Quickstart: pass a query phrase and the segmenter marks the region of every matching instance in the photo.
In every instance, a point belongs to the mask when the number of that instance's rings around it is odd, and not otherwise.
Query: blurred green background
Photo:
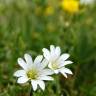
[[[74,62],[72,65],[68,66],[73,71],[74,75],[66,79],[61,75],[59,75],[55,77],[55,81],[51,82],[46,82],[46,88],[44,92],[43,92],[39,89],[32,95],[35,96],[88,96],[96,96],[96,4],[90,6],[82,7],[81,5],[81,9],[78,13],[74,14],[71,14],[67,12],[64,12],[59,6],[59,4],[60,0],[0,0],[0,96],[29,96],[30,87],[28,84],[22,85],[17,84],[16,82],[16,78],[13,77],[13,73],[20,68],[18,64],[17,63],[17,58],[19,57],[23,57],[24,52],[25,53],[29,53],[34,57],[39,54],[42,54],[42,48],[46,47],[47,49],[52,44],[56,46],[60,46],[62,50],[62,52],[66,52],[70,54],[71,55],[70,59]]]

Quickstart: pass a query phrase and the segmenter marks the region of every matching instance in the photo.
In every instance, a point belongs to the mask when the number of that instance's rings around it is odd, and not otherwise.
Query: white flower
[[[83,4],[85,5],[90,4],[91,4],[96,0],[80,0],[80,4],[84,5]]]
[[[53,80],[53,78],[49,75],[51,75],[55,72],[51,72],[53,71],[47,68],[45,68],[47,63],[45,59],[43,60],[42,61],[43,57],[42,55],[37,56],[35,60],[34,59],[34,63],[31,56],[27,54],[25,54],[24,57],[25,60],[21,59],[23,58],[18,58],[18,63],[22,68],[22,69],[15,72],[14,75],[14,76],[18,77],[17,83],[22,83],[20,84],[25,83],[28,81],[32,81],[31,82],[34,92],[37,88],[37,85],[39,85],[43,91],[45,89],[45,85],[44,80]]]
[[[65,60],[69,58],[69,54],[64,54],[60,55],[61,53],[60,47],[56,47],[56,49],[52,44],[50,47],[50,52],[48,49],[44,48],[42,49],[44,57],[48,60],[48,67],[51,69],[57,74],[60,72],[62,74],[67,78],[67,75],[68,74],[72,74],[71,70],[67,68],[65,68],[65,65],[70,64],[73,62],[69,60],[67,60],[67,61]],[[67,74],[66,74],[66,73],[67,73]]]

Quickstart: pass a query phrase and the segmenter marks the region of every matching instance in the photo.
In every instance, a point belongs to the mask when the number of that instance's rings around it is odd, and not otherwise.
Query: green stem
[[[31,85],[30,96],[33,96],[33,90]]]

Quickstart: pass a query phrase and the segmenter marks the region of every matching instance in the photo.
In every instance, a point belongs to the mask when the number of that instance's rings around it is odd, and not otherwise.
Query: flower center
[[[27,74],[28,78],[32,79],[36,79],[38,76],[38,71],[36,69],[32,69],[28,71]]]
[[[55,69],[53,70],[58,69],[59,66],[58,65],[55,61],[52,65],[52,69]]]

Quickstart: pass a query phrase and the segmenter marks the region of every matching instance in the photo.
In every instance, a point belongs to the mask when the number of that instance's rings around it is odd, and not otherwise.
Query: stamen
[[[55,69],[53,70],[58,69],[59,66],[58,65],[55,61],[52,65],[52,69]]]
[[[32,69],[28,71],[27,74],[28,78],[32,79],[36,79],[38,76],[38,71],[36,69]]]

